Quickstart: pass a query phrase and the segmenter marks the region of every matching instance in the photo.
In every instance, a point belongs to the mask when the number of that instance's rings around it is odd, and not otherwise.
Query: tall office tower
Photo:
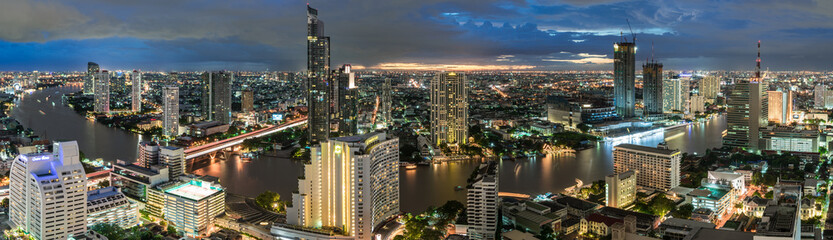
[[[93,62],[88,62],[87,71],[87,73],[85,77],[85,81],[83,89],[83,93],[86,94],[94,94],[95,88],[95,74],[99,72],[100,68],[98,64]]]
[[[358,95],[358,90],[355,84],[355,74],[351,69],[351,65],[346,64],[333,73],[332,96],[332,101],[331,118],[338,123],[338,132],[339,136],[350,136],[358,134],[358,103],[357,99]]]
[[[308,111],[309,141],[315,143],[327,141],[330,132],[329,119],[330,98],[329,94],[330,88],[329,78],[330,68],[330,38],[324,35],[324,23],[318,19],[318,11],[307,4],[307,46],[308,50],[307,55],[308,60],[307,73],[307,85],[306,83]]]
[[[690,96],[689,107],[690,113],[694,114],[695,113],[704,113],[705,111],[705,97],[701,95],[697,94],[695,94]]]
[[[142,98],[141,91],[142,93],[142,73],[134,70],[131,76],[131,88],[132,86],[131,95],[131,112],[141,112]]]
[[[251,88],[247,88],[242,91],[241,102],[241,112],[247,113],[250,112],[254,111],[254,96],[253,92]]]
[[[137,202],[131,201],[114,186],[94,190],[87,192],[87,207],[88,209],[86,223],[88,227],[104,223],[117,225],[122,228],[129,228],[135,226],[139,223],[139,207]]]
[[[643,99],[646,115],[651,114],[663,114],[663,74],[662,70],[663,66],[662,64],[651,60],[652,61],[643,65]]]
[[[94,111],[100,113],[109,113],[110,109],[110,85],[109,87],[110,77],[108,70],[104,70],[95,74],[95,78],[94,105]]]
[[[118,71],[116,72],[111,72],[110,87],[110,91],[115,93],[120,94],[126,93],[127,89],[126,85],[127,81],[127,75],[123,72]]]
[[[614,167],[615,173],[622,173],[633,170],[637,172],[637,185],[643,187],[664,192],[680,185],[680,163],[682,155],[679,151],[674,150],[670,150],[666,147],[661,145],[656,148],[630,144],[621,144],[614,147]]]
[[[825,98],[827,90],[826,86],[822,85],[816,85],[814,88],[814,104],[816,108],[825,108]]]
[[[755,76],[747,80],[741,80],[738,82],[728,98],[727,114],[727,134],[723,139],[723,145],[733,148],[740,148],[749,151],[757,152],[761,150],[759,139],[761,138],[760,132],[760,128],[768,125],[768,113],[767,84],[763,80],[760,74],[760,41],[758,44],[759,49]]]
[[[397,138],[391,138],[383,132],[373,132],[361,135],[333,138],[312,147],[311,161],[305,165],[304,176],[298,181],[299,191],[292,195],[292,207],[287,208],[287,222],[291,224],[318,228],[327,226],[341,228],[344,234],[359,239],[371,239],[374,226],[396,216],[399,211],[399,142]]]
[[[12,163],[10,174],[9,193],[9,218],[15,227],[19,227],[36,239],[48,240],[55,239],[66,239],[70,236],[80,236],[87,230],[86,226],[87,210],[86,176],[79,155],[78,144],[74,141],[68,142],[56,142],[53,146],[53,152],[33,153],[19,155]]]
[[[637,189],[636,180],[638,172],[634,170],[630,170],[621,173],[617,173],[606,176],[605,180],[606,184],[605,193],[606,191],[606,206],[618,208],[625,208],[634,202],[636,198],[636,191]]]
[[[26,82],[25,87],[35,87],[38,83],[38,81],[40,73],[37,71],[33,71],[31,75],[29,75],[28,79]]]
[[[443,143],[454,144],[466,144],[468,131],[468,98],[467,81],[465,75],[461,73],[449,72],[442,72],[435,75],[431,82],[430,100],[431,114],[431,137],[433,142],[438,146]]]
[[[623,118],[630,118],[635,116],[635,42],[622,41],[614,44],[614,103],[617,114]]]
[[[477,176],[468,181],[469,187],[467,190],[467,218],[469,225],[468,234],[471,239],[499,239],[499,236],[495,236],[498,220],[498,207],[499,200],[498,196],[499,188],[499,176],[497,163],[494,160],[480,165],[476,171]]]
[[[179,136],[179,88],[175,86],[164,86],[163,89],[163,134],[166,136]]]
[[[687,108],[686,97],[689,93],[688,89],[688,85],[687,81],[679,78],[675,78],[673,79],[667,79],[663,80],[663,88],[662,92],[663,96],[663,112],[669,113],[677,111],[685,113]]]
[[[385,80],[383,87],[382,85],[380,104],[379,116],[385,128],[389,127],[393,124],[392,113],[392,101],[393,101],[391,96],[392,92],[391,83],[391,78],[386,77]]]
[[[222,71],[216,71],[214,72],[207,72],[203,74],[203,86],[201,106],[203,116],[205,121],[218,121],[226,124],[231,123],[231,93],[233,78],[233,73]]]
[[[719,90],[720,90],[719,79],[717,76],[707,76],[701,80],[699,92],[707,101],[713,103],[717,98]]]
[[[146,168],[152,168],[150,167],[159,164],[160,146],[156,142],[150,141],[143,141],[138,144],[138,149],[137,153],[138,155],[138,164],[136,165]]]
[[[186,174],[186,166],[184,152],[182,148],[170,146],[164,146],[160,148],[159,153],[159,157],[158,162],[168,167],[169,179],[176,179],[181,176]]]
[[[792,104],[792,91],[788,90],[779,90],[777,91],[767,91],[768,103],[768,121],[778,124],[788,124],[791,122],[793,102]]]

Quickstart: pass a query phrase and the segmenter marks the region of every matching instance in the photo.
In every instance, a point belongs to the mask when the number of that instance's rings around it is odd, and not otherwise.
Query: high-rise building
[[[662,63],[652,61],[643,65],[643,102],[646,115],[655,114],[663,114],[663,73],[662,71],[663,67]]]
[[[815,107],[819,109],[829,109],[833,108],[833,91],[829,90],[826,85],[816,85],[814,89],[814,99]]]
[[[707,76],[701,80],[700,85],[699,93],[706,99],[706,102],[714,103],[717,98],[720,87],[719,83],[721,79],[717,76]]]
[[[251,88],[247,88],[242,91],[241,98],[241,112],[247,113],[250,112],[254,111],[254,96],[253,92]]]
[[[32,74],[30,74],[25,84],[23,85],[26,87],[35,87],[38,83],[38,81],[40,73],[37,71],[33,71]]]
[[[162,205],[165,219],[170,222],[178,232],[184,233],[185,236],[190,237],[207,236],[214,227],[217,217],[225,212],[225,189],[217,183],[194,178],[189,180],[177,180],[162,184],[158,186],[152,191],[155,198],[163,201]]]
[[[391,96],[392,92],[391,83],[391,78],[386,77],[383,85],[381,89],[380,100],[380,107],[377,122],[380,122],[386,128],[390,127],[393,123],[392,114],[392,100]]]
[[[663,111],[667,113],[675,112],[679,112],[686,113],[688,105],[686,101],[689,93],[689,85],[687,80],[676,78],[672,78],[663,80]]]
[[[66,239],[71,236],[79,236],[86,232],[87,207],[86,176],[79,155],[78,144],[74,141],[69,142],[56,142],[53,146],[53,152],[20,154],[11,164],[9,191],[9,218],[15,227],[19,227],[36,239],[48,240],[55,239]]]
[[[116,72],[111,72],[110,87],[110,91],[119,94],[123,94],[127,92],[127,76],[128,75],[123,72],[119,71],[114,71]]]
[[[137,165],[146,168],[151,168],[151,166],[158,165],[159,163],[160,146],[156,142],[150,141],[143,141],[138,144],[138,149],[137,151],[139,156],[138,158]]]
[[[324,22],[318,19],[318,11],[307,4],[307,81],[306,87],[307,95],[308,115],[309,141],[312,143],[324,142],[329,138],[330,126],[330,116],[329,112],[330,106],[330,98],[329,94],[330,88],[330,38],[324,35]]]
[[[630,118],[635,116],[635,55],[636,47],[635,42],[629,42],[626,41],[622,42],[614,43],[614,105],[619,116],[623,118]]]
[[[94,111],[99,113],[103,113],[107,114],[110,110],[110,75],[107,70],[103,70],[95,74],[95,78],[94,105]]]
[[[110,173],[110,179],[111,185],[119,188],[125,196],[140,203],[140,209],[146,211],[151,215],[158,217],[164,216],[162,210],[164,203],[158,198],[154,198],[152,191],[154,187],[169,181],[169,172],[167,167],[163,165],[154,165],[149,168],[142,167],[134,164],[129,164],[120,159],[113,165],[113,169]]]
[[[466,144],[468,131],[468,84],[465,75],[461,73],[449,72],[442,72],[435,75],[431,82],[430,98],[431,118],[431,138],[436,147],[443,143],[452,144]]]
[[[160,147],[159,156],[158,162],[168,167],[169,179],[173,180],[178,178],[186,174],[186,161],[183,149],[179,147],[169,146]]]
[[[333,138],[311,148],[312,160],[304,166],[304,177],[298,181],[299,191],[292,195],[292,207],[287,208],[287,223],[315,228],[328,227],[336,227],[342,229],[344,235],[360,239],[372,239],[374,227],[398,214],[399,210],[399,146],[397,138],[392,138],[383,132],[373,132],[361,135]],[[314,237],[294,235],[287,232],[273,229],[273,233],[288,238],[316,238]]]
[[[132,86],[131,95],[131,112],[141,112],[142,100],[142,73],[134,70],[131,76],[131,88]]]
[[[214,72],[207,72],[203,74],[203,86],[201,106],[202,114],[205,121],[218,121],[226,124],[231,123],[231,94],[233,78],[233,73],[222,71],[216,71]]]
[[[175,86],[164,86],[163,89],[163,134],[166,136],[174,136],[174,137],[179,135],[179,88]]]
[[[680,185],[680,163],[682,155],[679,151],[668,149],[662,145],[656,148],[630,144],[621,144],[614,147],[613,155],[614,157],[614,173],[623,173],[627,171],[633,170],[637,172],[637,186],[656,190],[664,192]]]
[[[690,113],[694,114],[695,113],[704,113],[705,111],[705,97],[701,95],[697,94],[691,95],[689,103],[689,109]]]
[[[793,100],[792,91],[788,90],[767,91],[768,103],[768,121],[773,123],[780,124],[789,124],[792,120],[792,116]]]
[[[130,200],[115,187],[106,187],[87,192],[87,216],[86,223],[88,227],[103,223],[116,225],[122,228],[129,228],[135,226],[139,223],[138,217],[139,211],[138,203]]]
[[[467,190],[467,210],[466,210],[469,227],[467,232],[470,239],[499,239],[499,236],[495,236],[497,230],[498,218],[499,199],[498,195],[499,189],[499,176],[497,163],[493,161],[481,164],[476,170],[476,176],[468,181],[469,187]]]
[[[92,62],[88,62],[87,71],[87,73],[85,77],[85,81],[83,89],[83,93],[86,94],[94,94],[95,90],[95,74],[99,72],[100,70],[100,66],[96,63]]]
[[[733,148],[739,148],[751,151],[763,150],[759,145],[760,133],[760,128],[768,125],[768,102],[766,94],[766,83],[746,80],[741,80],[736,84],[734,89],[728,98],[727,115],[727,134],[723,139],[723,145]]]
[[[332,99],[331,119],[338,123],[338,136],[352,136],[358,134],[358,90],[355,83],[355,73],[352,72],[351,65],[346,64],[333,73]]]
[[[637,171],[633,170],[629,170],[621,173],[617,173],[606,176],[605,180],[606,184],[606,206],[618,208],[623,208],[623,209],[633,203],[636,199],[636,186]]]

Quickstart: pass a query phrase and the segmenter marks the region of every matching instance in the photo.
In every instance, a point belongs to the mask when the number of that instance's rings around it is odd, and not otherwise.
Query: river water
[[[60,139],[77,140],[81,149],[88,158],[102,158],[108,161],[116,159],[135,159],[136,149],[140,136],[89,121],[60,103],[60,94],[81,90],[77,87],[60,87],[36,92],[22,98],[11,114],[25,126],[34,129],[37,134],[49,139]],[[588,182],[602,179],[613,172],[612,143],[604,143],[596,147],[579,152],[572,156],[548,156],[543,158],[500,162],[500,191],[529,194],[537,194],[549,192],[558,192],[576,183],[576,179]],[[193,173],[217,176],[228,192],[252,197],[266,190],[278,192],[285,201],[297,187],[297,177],[302,174],[303,163],[290,160],[267,156],[262,156],[245,163],[237,158],[212,164]],[[419,212],[430,206],[438,206],[449,200],[465,201],[465,191],[455,191],[453,187],[466,184],[466,179],[479,163],[471,161],[439,164],[428,166],[420,166],[415,170],[402,170],[400,174],[401,210],[409,212]],[[623,141],[652,147],[665,140],[670,148],[686,152],[703,154],[706,149],[720,146],[722,131],[726,129],[726,116],[720,116],[705,122],[669,130],[663,134]],[[52,94],[49,102],[44,98]]]

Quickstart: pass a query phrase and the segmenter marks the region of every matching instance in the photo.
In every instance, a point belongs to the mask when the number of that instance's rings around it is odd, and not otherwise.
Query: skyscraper
[[[78,236],[86,232],[87,205],[86,176],[79,155],[78,144],[74,141],[69,142],[56,142],[53,146],[53,152],[21,154],[11,164],[9,191],[9,218],[15,227],[19,227],[36,239],[48,240],[57,239],[67,239],[70,235]]]
[[[201,107],[203,116],[205,121],[217,121],[227,124],[231,122],[231,91],[233,79],[232,73],[223,71],[217,71],[213,72],[207,72],[203,74],[202,106]]]
[[[134,70],[131,76],[131,84],[132,88],[131,93],[131,112],[141,112],[142,98],[141,94],[142,90],[142,73]]]
[[[688,89],[689,85],[687,80],[676,78],[663,79],[663,88],[662,92],[663,98],[663,111],[667,113],[675,112],[680,112],[685,113],[687,108],[686,97],[689,93]]]
[[[318,19],[318,11],[307,4],[307,60],[307,82],[306,86],[307,96],[308,112],[309,142],[316,143],[326,141],[329,137],[330,128],[329,123],[330,97],[328,93],[330,90],[330,38],[324,35],[324,22]]]
[[[351,136],[358,134],[358,103],[357,99],[358,95],[358,90],[355,84],[355,74],[351,69],[351,65],[346,64],[333,73],[332,102],[332,119],[338,123],[338,132],[339,136]]]
[[[383,87],[382,85],[381,94],[379,116],[379,120],[376,121],[382,123],[384,127],[388,128],[393,124],[392,113],[392,100],[391,96],[392,92],[391,83],[391,78],[386,77],[385,80]]]
[[[719,80],[720,80],[718,76],[707,76],[701,80],[699,92],[706,100],[708,102],[713,102],[717,99],[718,93],[720,89]]]
[[[254,109],[254,105],[253,107],[254,101],[254,96],[253,92],[251,88],[247,88],[242,91],[241,102],[241,112],[247,113],[248,112],[252,112]]]
[[[87,73],[85,77],[85,83],[83,89],[83,93],[86,94],[94,94],[95,88],[95,74],[99,72],[100,68],[98,64],[93,62],[88,62],[87,71]]]
[[[730,94],[728,98],[727,115],[727,134],[723,139],[723,145],[732,148],[739,148],[750,151],[756,152],[762,149],[759,145],[760,133],[760,128],[768,125],[768,112],[767,85],[760,74],[760,41],[758,44],[758,56],[755,76],[749,79],[740,80]]]
[[[454,144],[466,144],[468,131],[468,101],[467,81],[465,75],[461,73],[449,72],[442,72],[436,74],[431,82],[430,98],[431,116],[431,138],[435,145],[438,146],[443,143]]]
[[[630,144],[621,144],[614,147],[613,155],[614,157],[614,173],[622,173],[633,170],[637,172],[636,183],[638,186],[665,192],[680,185],[680,163],[682,156],[680,151],[670,150],[663,146],[660,146],[656,148]]]
[[[616,111],[622,118],[630,118],[635,116],[635,47],[635,42],[622,41],[614,44],[614,103]]]
[[[768,121],[779,124],[787,124],[791,121],[793,104],[792,102],[793,100],[792,91],[788,90],[780,90],[776,91],[767,91],[768,103]]]
[[[108,114],[110,110],[110,75],[107,70],[103,70],[95,74],[95,80],[94,103],[94,110],[95,112]]]
[[[174,136],[174,137],[179,135],[179,88],[175,86],[164,86],[163,89],[163,134],[166,136]]]
[[[399,144],[397,138],[392,138],[383,132],[373,132],[363,135],[333,138],[312,147],[311,161],[304,166],[304,178],[299,178],[298,187],[299,191],[292,195],[292,207],[287,208],[286,221],[291,224],[317,228],[324,227],[336,227],[342,229],[344,235],[362,239],[371,239],[374,226],[398,215],[399,209]],[[278,237],[312,239],[316,237],[293,235]]]
[[[480,165],[472,175],[477,175],[468,181],[469,187],[467,190],[467,207],[466,211],[469,224],[468,234],[471,239],[498,239],[501,237],[495,235],[497,230],[498,216],[498,203],[500,202],[498,197],[499,187],[499,176],[497,163],[494,160]]]
[[[646,115],[651,114],[663,114],[663,73],[662,71],[663,67],[662,63],[659,63],[652,60],[652,61],[643,65],[643,95],[644,111]]]

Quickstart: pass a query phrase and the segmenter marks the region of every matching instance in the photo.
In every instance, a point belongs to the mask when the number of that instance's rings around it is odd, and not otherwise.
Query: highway
[[[248,139],[257,138],[272,134],[290,128],[299,126],[307,123],[307,117],[303,117],[280,125],[273,126],[258,130],[215,142],[189,148],[185,149],[185,159],[191,159],[196,158],[219,150],[237,145]]]

